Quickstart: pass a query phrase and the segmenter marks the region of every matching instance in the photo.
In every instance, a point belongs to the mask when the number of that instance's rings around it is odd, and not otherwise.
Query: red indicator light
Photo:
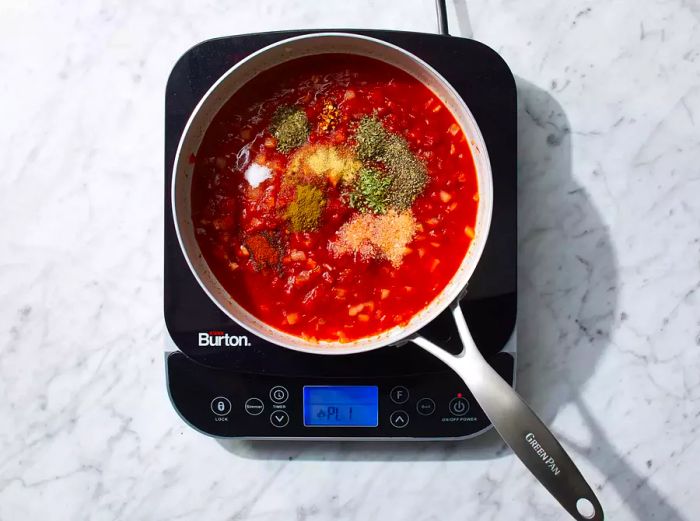
[[[462,398],[462,393],[457,393],[457,397],[460,398]]]

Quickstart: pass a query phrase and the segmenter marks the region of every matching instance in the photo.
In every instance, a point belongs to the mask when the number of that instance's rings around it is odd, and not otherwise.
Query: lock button
[[[219,396],[212,400],[211,405],[211,409],[216,415],[220,416],[224,416],[228,415],[231,411],[232,406],[230,401],[227,397]]]

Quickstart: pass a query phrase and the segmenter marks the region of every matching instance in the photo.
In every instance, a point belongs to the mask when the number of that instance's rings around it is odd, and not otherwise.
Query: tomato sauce
[[[240,89],[222,108],[207,131],[196,157],[192,187],[192,214],[198,243],[211,270],[233,298],[252,314],[279,330],[308,339],[347,342],[376,334],[405,323],[434,300],[454,276],[473,238],[478,203],[478,188],[474,162],[466,139],[451,113],[428,88],[404,72],[383,62],[352,55],[324,55],[297,59],[264,72]],[[284,105],[304,108],[309,124],[308,142],[353,147],[354,131],[362,117],[375,116],[389,132],[402,136],[413,154],[425,165],[429,179],[410,208],[417,226],[398,266],[384,258],[333,252],[330,244],[337,240],[339,229],[359,212],[348,205],[342,184],[327,183],[317,230],[292,231],[284,212],[292,200],[282,185],[291,154],[279,151],[269,129],[275,110]],[[253,162],[264,166],[270,174],[254,189],[243,175]],[[275,234],[274,249],[264,244],[257,250],[258,260],[251,255],[252,238],[262,234]],[[330,103],[337,108],[332,127],[321,125],[325,107]]]

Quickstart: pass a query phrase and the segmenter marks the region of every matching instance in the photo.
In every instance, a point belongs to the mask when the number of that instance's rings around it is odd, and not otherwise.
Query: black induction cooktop
[[[338,356],[313,355],[285,349],[258,338],[228,318],[206,295],[192,274],[180,248],[173,223],[170,193],[173,165],[180,136],[195,105],[222,74],[249,54],[283,39],[316,31],[287,31],[216,38],[199,44],[185,53],[174,66],[167,83],[165,110],[165,146],[164,315],[169,336],[166,366],[170,399],[181,417],[194,428],[211,436],[245,438],[358,439],[444,439],[472,437],[491,425],[463,383],[447,366],[412,343],[357,354]],[[476,344],[492,366],[512,385],[515,371],[516,273],[517,208],[516,193],[516,87],[511,71],[499,55],[480,42],[456,37],[408,32],[355,30],[345,31],[377,38],[398,45],[428,62],[446,78],[465,100],[482,131],[492,164],[494,187],[494,207],[489,240],[461,304]],[[454,354],[462,350],[451,314],[444,312],[420,333]],[[347,413],[354,408],[355,420],[347,421]]]

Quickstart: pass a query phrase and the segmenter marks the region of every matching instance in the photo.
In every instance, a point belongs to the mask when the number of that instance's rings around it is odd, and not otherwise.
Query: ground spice
[[[270,239],[266,233],[258,233],[245,239],[245,244],[253,260],[258,268],[269,267],[277,265],[280,259],[280,253],[277,245],[278,241]]]
[[[318,226],[322,211],[325,205],[325,199],[323,194],[320,189],[312,185],[299,185],[296,189],[296,195],[294,201],[288,205],[285,216],[289,221],[291,230],[295,232],[306,231],[312,231],[318,228]]]
[[[364,258],[385,258],[395,267],[399,267],[407,250],[407,246],[414,237],[416,230],[416,221],[411,210],[400,211],[390,210],[384,215],[362,214],[356,215],[339,229],[337,233],[338,239],[330,245],[331,251],[336,255],[351,253],[358,254]]]
[[[384,165],[391,180],[387,191],[386,204],[390,207],[400,210],[409,208],[415,199],[422,191],[427,181],[427,168],[411,151],[406,140],[401,136],[388,132],[383,126],[380,121],[373,117],[365,117],[360,122],[355,132],[356,150],[358,157],[364,161],[376,161]]]
[[[308,144],[300,148],[290,159],[286,171],[285,180],[297,182],[301,178],[305,178],[309,181],[325,177],[334,185],[341,181],[348,183],[354,179],[357,172],[362,166],[350,149],[344,147],[318,144],[312,145]]]
[[[299,107],[289,106],[284,106],[277,109],[272,118],[269,130],[277,140],[276,147],[280,152],[287,153],[305,143],[309,134],[309,123],[305,111]]]

